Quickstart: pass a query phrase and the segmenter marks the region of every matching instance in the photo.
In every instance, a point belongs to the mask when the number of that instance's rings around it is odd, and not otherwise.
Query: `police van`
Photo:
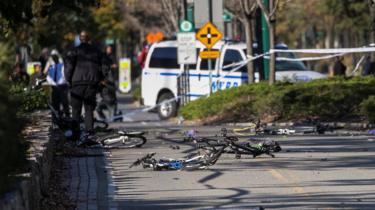
[[[161,119],[166,119],[175,115],[178,107],[179,95],[178,79],[181,75],[184,69],[184,65],[179,65],[177,59],[177,41],[164,41],[152,45],[148,53],[142,73],[141,93],[143,102],[145,106],[155,107]],[[220,40],[213,48],[213,50],[220,50],[220,57],[216,59],[211,59],[211,68],[213,69],[211,75],[211,84],[213,92],[246,84],[248,80],[247,69],[246,65],[233,72],[233,68],[239,68],[234,65],[228,68],[222,68],[246,60],[246,43],[226,43]],[[200,59],[198,56],[197,63],[193,65],[189,65],[189,70],[187,74],[188,86],[189,93],[185,94],[191,101],[210,93],[210,73],[207,59]],[[296,81],[308,81],[312,79],[324,78],[326,75],[316,72],[308,70],[302,61],[294,61],[276,60],[276,80],[290,79]],[[283,53],[276,54],[277,57],[297,58],[293,53]],[[196,41],[197,55],[206,48],[201,43]],[[254,62],[255,70],[255,80],[259,82],[259,76],[256,66],[260,64],[259,59]],[[283,49],[287,49],[286,45],[279,45],[274,48]]]

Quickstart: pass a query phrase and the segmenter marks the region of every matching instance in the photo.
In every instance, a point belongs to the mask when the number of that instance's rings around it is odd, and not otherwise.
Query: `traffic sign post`
[[[222,38],[222,34],[216,27],[216,26],[209,22],[208,22],[201,28],[200,28],[196,35],[197,40],[199,40],[202,44],[206,46],[206,48],[210,49]]]
[[[177,34],[178,50],[178,64],[196,64],[196,57],[197,59],[196,52],[195,41],[196,41],[195,37],[195,33],[187,32],[188,33],[182,32],[181,34],[181,32]]]
[[[196,40],[194,31],[194,27],[191,21],[184,20],[180,22],[180,31],[177,35],[177,39],[178,45],[177,49],[178,53],[178,64],[183,65],[183,72],[180,77],[178,77],[177,81],[179,89],[179,94],[181,97],[181,105],[186,104],[189,100],[188,95],[189,85],[189,81],[188,77],[189,73],[189,64],[196,64],[197,61],[196,48],[195,44]]]
[[[208,59],[209,80],[209,88],[210,88],[209,93],[211,96],[212,92],[212,63],[211,58],[214,58],[215,55],[219,56],[220,52],[217,54],[212,54],[211,52],[211,48],[222,38],[222,34],[211,22],[207,22],[202,28],[200,28],[196,35],[197,40],[199,40],[202,44],[206,46],[207,50],[205,54]],[[202,53],[203,57],[202,57],[200,53],[200,58],[204,59],[204,53]]]
[[[215,51],[209,50],[211,51],[203,51],[199,53],[199,56],[203,59],[207,59],[218,58],[220,54],[220,52],[216,50]]]

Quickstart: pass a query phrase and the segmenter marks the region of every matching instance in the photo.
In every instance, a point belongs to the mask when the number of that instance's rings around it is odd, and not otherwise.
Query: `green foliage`
[[[1,80],[0,85],[0,152],[0,195],[6,191],[9,187],[12,179],[11,175],[19,171],[23,167],[27,164],[26,158],[27,144],[23,138],[21,134],[24,124],[25,120],[20,118],[18,114],[19,108],[19,103],[8,90],[9,88],[5,83],[5,81]]]
[[[13,46],[14,48],[14,43],[10,42],[1,42],[1,39],[0,42],[0,69],[5,69],[8,71],[0,71],[1,76],[5,77],[3,76],[9,75],[13,65],[14,65],[14,61],[15,59],[12,51],[8,49],[12,49]]]
[[[361,103],[361,110],[364,116],[366,116],[370,123],[375,123],[375,95],[371,95],[365,100]]]
[[[141,99],[141,87],[139,86],[135,88],[134,88],[132,92],[132,96],[134,101],[140,101]]]
[[[351,118],[356,118],[363,115],[361,111],[360,104],[372,94],[375,92],[375,77],[357,78],[351,78],[337,77],[328,79],[316,80],[304,83],[278,83],[274,86],[270,86],[264,83],[246,85],[218,92],[207,98],[201,98],[188,104],[180,110],[181,114],[187,119],[203,119],[214,116],[222,116],[229,120],[233,119],[240,120],[252,120],[260,118],[264,120],[290,120],[307,119],[336,120]],[[365,109],[370,111],[366,115],[370,116],[371,108]]]
[[[19,110],[20,113],[26,113],[34,111],[39,109],[43,109],[47,108],[47,105],[48,95],[45,91],[35,90],[31,90],[25,91],[24,87],[20,85],[13,85],[10,90],[10,91],[15,98],[17,98],[18,101],[20,105]]]
[[[291,47],[301,47],[301,36],[305,36],[307,48],[316,48],[318,44],[323,47],[325,40],[332,29],[339,37],[341,35],[347,37],[350,41],[350,43],[344,43],[344,40],[338,40],[340,45],[344,45],[344,47],[350,47],[348,45],[358,47],[358,43],[350,38],[357,36],[362,42],[366,40],[365,36],[371,30],[371,21],[368,1],[360,0],[311,0],[307,1],[296,1],[285,3],[285,8],[279,10],[277,14],[277,31],[278,39],[286,43]]]
[[[123,10],[122,12],[118,2],[116,1],[106,0],[102,0],[100,8],[96,8],[92,10],[92,12],[94,19],[98,26],[98,30],[101,31],[106,32],[108,37],[114,38],[115,37],[120,37],[124,35],[125,31],[125,24],[123,23],[124,15]]]
[[[11,32],[22,31],[20,32],[25,33],[23,26],[28,26],[29,29],[33,29],[36,23],[42,19],[51,16],[55,15],[61,11],[64,11],[64,13],[75,13],[79,14],[86,10],[88,6],[100,6],[100,0],[85,0],[75,1],[53,0],[46,1],[44,0],[2,0],[0,4],[0,35],[11,36]]]

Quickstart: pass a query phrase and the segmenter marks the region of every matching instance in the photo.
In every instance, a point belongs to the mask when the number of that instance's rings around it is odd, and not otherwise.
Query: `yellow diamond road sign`
[[[196,34],[196,39],[198,40],[205,45],[208,49],[212,48],[215,44],[217,42],[222,38],[222,34],[211,22],[207,22],[203,27],[199,29],[199,30]]]

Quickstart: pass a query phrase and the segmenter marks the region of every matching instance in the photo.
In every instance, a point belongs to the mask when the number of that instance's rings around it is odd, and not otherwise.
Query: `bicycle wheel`
[[[140,147],[147,142],[146,138],[143,136],[137,136],[129,135],[128,134],[127,139],[125,139],[122,143],[122,148],[131,148],[135,147],[139,148]]]
[[[146,138],[143,136],[128,136],[130,135],[115,133],[117,134],[112,134],[101,138],[101,142],[104,147],[107,148],[129,148],[140,147],[144,144],[146,143]]]
[[[204,161],[202,160],[199,161],[187,162],[184,163],[182,168],[180,169],[183,170],[190,171],[195,170],[206,169],[208,166],[204,164]]]

